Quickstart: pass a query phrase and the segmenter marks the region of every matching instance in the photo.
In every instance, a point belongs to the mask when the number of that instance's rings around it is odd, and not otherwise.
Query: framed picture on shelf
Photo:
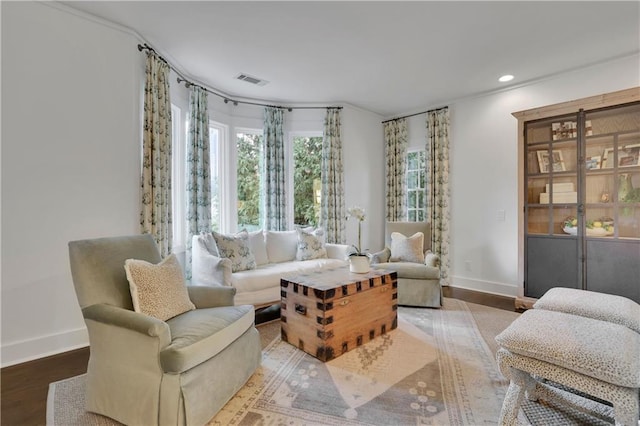
[[[602,159],[602,164],[601,166],[603,169],[608,168],[613,168],[614,164],[614,148],[612,147],[610,148],[606,148],[604,151]]]
[[[628,145],[618,151],[618,166],[621,167],[640,166],[640,144],[636,144],[634,145]]]
[[[601,167],[601,158],[603,158],[600,155],[596,156],[591,156],[586,158],[586,168],[587,170],[591,170],[600,169]]]
[[[552,150],[552,162],[549,161],[549,152],[545,150],[537,151],[538,162],[540,173],[548,173],[550,170],[550,164],[552,164],[552,168],[554,172],[566,171],[565,165],[562,154],[561,150]]]

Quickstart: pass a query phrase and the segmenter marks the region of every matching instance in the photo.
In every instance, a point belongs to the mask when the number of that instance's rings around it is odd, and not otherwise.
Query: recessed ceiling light
[[[504,75],[499,78],[500,83],[501,82],[506,82],[510,81],[515,77],[512,75]]]

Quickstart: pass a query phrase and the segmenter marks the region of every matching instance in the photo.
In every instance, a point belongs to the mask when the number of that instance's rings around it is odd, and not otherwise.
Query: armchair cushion
[[[227,258],[232,261],[232,272],[256,269],[256,262],[255,257],[251,251],[249,244],[249,233],[245,230],[233,235],[227,235],[214,232],[212,233],[216,243],[220,257]]]
[[[424,241],[424,235],[422,232],[418,232],[409,237],[397,232],[393,232],[391,235],[391,251],[390,262],[398,262],[402,261],[407,262],[424,263],[424,255],[423,251]]]
[[[223,306],[234,306],[234,297],[236,293],[236,289],[232,287],[226,287],[218,286],[214,287],[190,285],[187,288],[191,301],[193,302],[197,309],[208,308]]]
[[[181,267],[175,255],[171,254],[158,264],[153,264],[143,260],[127,259],[124,266],[129,283],[134,311],[158,318],[163,321],[196,308],[189,298]]]
[[[386,263],[382,263],[374,264],[373,267],[377,269],[382,269],[397,272],[398,278],[411,279],[438,280],[440,277],[439,269],[434,267],[412,262],[390,262]]]
[[[252,305],[241,305],[192,310],[167,321],[172,337],[171,343],[160,352],[160,362],[165,373],[181,373],[190,369],[215,356],[247,331],[254,323],[254,310]]]

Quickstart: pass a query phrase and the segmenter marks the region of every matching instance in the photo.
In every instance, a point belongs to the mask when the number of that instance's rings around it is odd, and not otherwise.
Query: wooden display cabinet
[[[518,119],[519,145],[519,278],[523,284],[515,303],[518,308],[528,307],[550,288],[560,286],[621,295],[640,303],[640,87],[512,114]]]

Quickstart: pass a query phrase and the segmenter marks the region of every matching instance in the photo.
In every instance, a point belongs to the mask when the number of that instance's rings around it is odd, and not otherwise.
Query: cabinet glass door
[[[586,130],[585,135],[585,186],[584,203],[585,221],[584,266],[585,288],[589,290],[620,295],[640,302],[640,103],[585,113]]]
[[[579,255],[578,234],[578,197],[578,114],[564,116],[525,123],[525,141],[526,147],[525,170],[525,187],[526,255],[528,260],[525,266],[525,295],[531,297],[539,297],[552,287],[560,286],[577,288],[581,273],[576,260]]]

